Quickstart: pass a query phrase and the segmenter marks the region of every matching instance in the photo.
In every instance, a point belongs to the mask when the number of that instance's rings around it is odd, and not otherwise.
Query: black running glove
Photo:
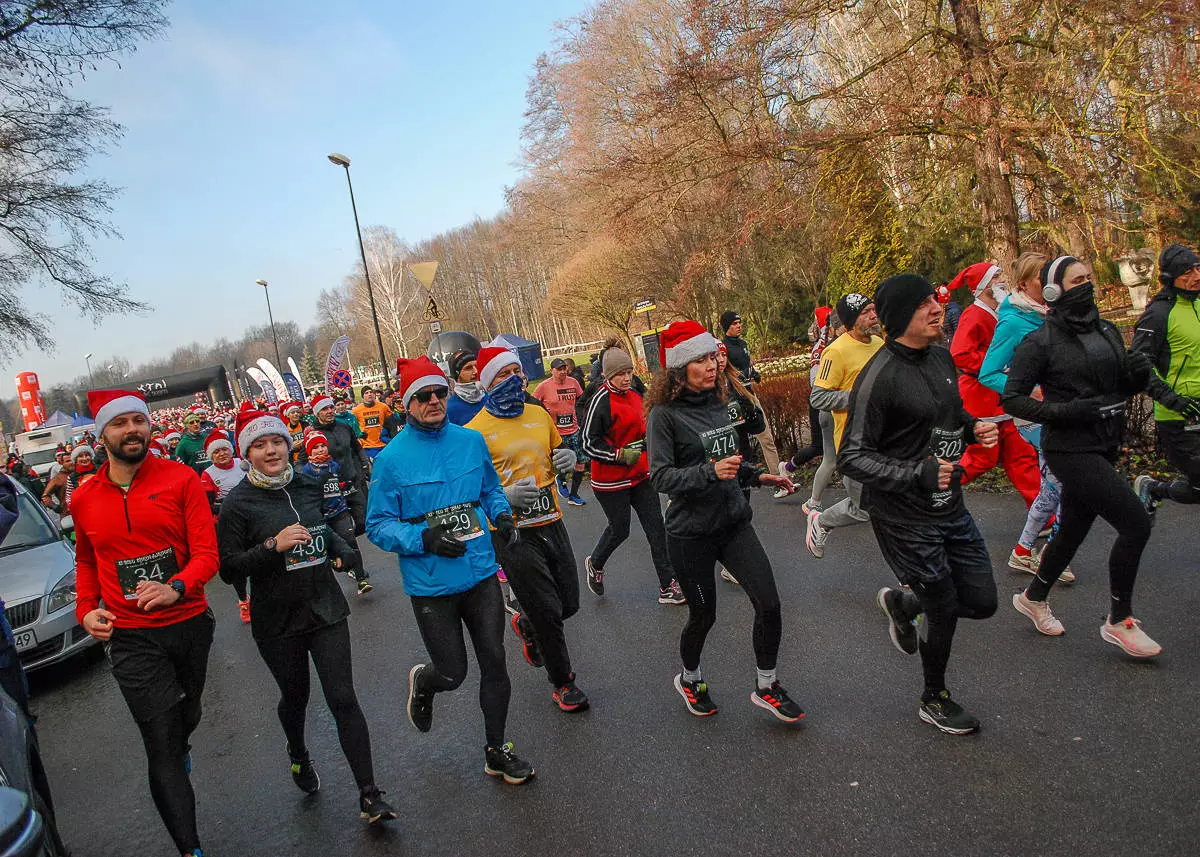
[[[497,532],[501,539],[503,539],[506,545],[510,547],[518,543],[520,539],[520,533],[514,522],[512,516],[506,513],[501,513],[494,521]]]
[[[466,545],[451,535],[443,525],[437,525],[426,529],[422,533],[422,542],[427,553],[448,558],[455,558],[462,557],[467,551]]]
[[[1200,422],[1200,399],[1194,398],[1186,398],[1186,404],[1178,412],[1189,422]]]
[[[938,484],[940,467],[940,463],[936,457],[931,456],[923,460],[920,464],[917,471],[917,480],[921,488],[930,493],[932,493],[938,490]]]

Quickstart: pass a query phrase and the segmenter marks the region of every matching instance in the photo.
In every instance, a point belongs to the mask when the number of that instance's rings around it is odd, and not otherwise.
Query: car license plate
[[[15,646],[17,651],[19,652],[34,648],[37,644],[36,636],[33,630],[23,630],[14,632]]]

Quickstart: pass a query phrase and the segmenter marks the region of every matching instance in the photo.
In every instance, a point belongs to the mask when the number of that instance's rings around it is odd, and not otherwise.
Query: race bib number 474
[[[700,433],[700,437],[705,451],[706,456],[709,462],[715,462],[737,454],[738,446],[735,426],[727,425],[722,427],[708,430]]]
[[[137,600],[136,588],[141,581],[148,581],[166,584],[171,578],[178,574],[179,570],[174,550],[169,547],[140,557],[115,561],[116,571],[125,600]]]

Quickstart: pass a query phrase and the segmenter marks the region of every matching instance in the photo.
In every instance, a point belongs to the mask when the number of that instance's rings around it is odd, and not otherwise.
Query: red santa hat
[[[488,346],[480,350],[476,359],[478,373],[480,382],[485,389],[490,388],[498,373],[504,368],[510,365],[520,366],[520,360],[516,353],[506,348],[498,346]],[[402,382],[402,390],[408,390]],[[404,402],[407,408],[407,395]]]
[[[168,442],[173,439],[176,440],[181,440],[181,434],[177,429],[172,429],[163,436],[163,441]]]
[[[287,416],[294,410],[298,412],[302,412],[302,408],[301,403],[294,401],[288,401],[280,405],[280,415]]]
[[[661,364],[668,369],[682,369],[689,363],[717,351],[720,343],[710,332],[697,322],[692,320],[673,321],[660,335],[659,355]]]
[[[829,316],[832,310],[830,306],[819,306],[815,308],[815,318],[819,328],[823,328],[827,325]]]
[[[333,407],[334,401],[327,393],[318,393],[311,399],[311,409],[313,414],[317,414],[322,410],[328,407]]]
[[[311,455],[315,446],[321,444],[328,446],[328,440],[325,434],[316,430],[306,433],[304,444],[305,454]]]
[[[965,285],[970,288],[973,296],[977,296],[990,286],[1000,272],[1000,267],[987,262],[980,262],[969,266],[958,273],[954,279],[948,284],[949,291],[953,291]]]
[[[417,392],[426,387],[434,386],[449,387],[449,381],[439,366],[424,355],[415,359],[400,358],[397,362],[397,375],[399,379],[403,406],[407,409],[410,401]],[[492,373],[493,379],[497,370]]]
[[[95,390],[87,393],[88,405],[94,417],[97,437],[102,435],[106,425],[118,416],[129,413],[140,413],[149,420],[149,408],[143,395],[137,391],[115,390]]]
[[[233,454],[233,446],[228,436],[225,432],[217,430],[213,430],[206,439],[204,443],[204,451],[211,460],[213,452],[224,448]]]
[[[169,456],[169,449],[163,441],[157,438],[151,440],[149,447],[149,451],[157,457],[164,458]]]
[[[82,455],[86,454],[94,458],[95,456],[95,451],[91,446],[85,443],[80,443],[71,450],[70,457],[71,461],[74,462]]]
[[[273,434],[280,436],[286,440],[290,448],[292,443],[292,439],[288,429],[281,418],[271,413],[246,409],[238,413],[236,424],[236,444],[238,452],[241,458],[247,458],[249,448],[258,438]]]

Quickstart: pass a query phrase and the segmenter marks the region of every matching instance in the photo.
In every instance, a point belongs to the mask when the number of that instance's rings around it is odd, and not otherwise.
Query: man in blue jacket
[[[426,357],[398,360],[397,367],[408,427],[379,452],[374,462],[367,511],[367,536],[378,548],[398,554],[404,588],[410,599],[431,663],[414,665],[409,675],[408,719],[421,732],[431,729],[434,694],[455,689],[464,681],[468,665],[461,626],[467,626],[480,668],[480,700],[486,732],[485,772],[516,785],[535,775],[531,765],[516,756],[504,736],[511,688],[503,648],[505,613],[488,520],[500,539],[513,543],[520,537],[482,434],[448,422],[446,408],[450,384],[441,369]]]

